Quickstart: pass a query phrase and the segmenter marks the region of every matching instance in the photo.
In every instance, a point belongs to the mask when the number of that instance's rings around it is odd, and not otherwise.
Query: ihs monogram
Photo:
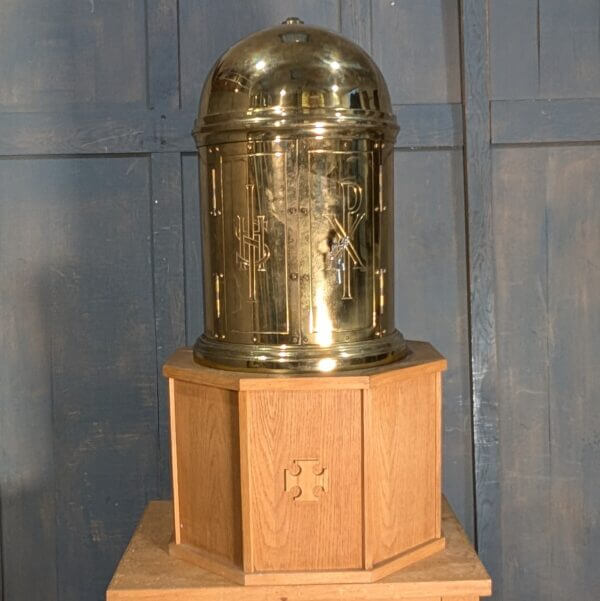
[[[247,217],[236,216],[235,229],[235,236],[238,241],[238,250],[236,254],[237,263],[240,268],[248,271],[248,297],[251,302],[256,301],[256,288],[257,272],[266,272],[265,265],[270,257],[270,250],[265,241],[265,235],[267,223],[265,215],[255,215],[254,198],[255,184],[246,184]]]

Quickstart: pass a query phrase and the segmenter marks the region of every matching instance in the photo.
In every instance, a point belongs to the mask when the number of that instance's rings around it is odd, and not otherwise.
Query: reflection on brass
[[[338,35],[291,18],[282,25],[256,33],[235,45],[216,62],[205,84],[193,133],[199,152],[203,238],[205,334],[199,338],[193,351],[198,362],[226,368],[265,371],[330,371],[375,365],[401,358],[407,353],[404,339],[394,326],[393,280],[393,143],[398,130],[384,79],[375,64],[361,48]]]
[[[255,208],[253,198],[255,184],[246,184],[247,218],[236,215],[235,228],[235,236],[238,241],[238,251],[236,256],[238,264],[242,269],[248,271],[248,301],[256,302],[256,282],[257,272],[266,272],[265,265],[270,256],[270,249],[265,243],[266,221],[264,215],[254,216]]]
[[[324,215],[332,227],[335,235],[330,245],[329,260],[333,263],[337,274],[336,279],[338,284],[343,284],[342,298],[346,300],[352,300],[351,285],[352,280],[351,268],[366,269],[366,265],[360,256],[353,241],[354,234],[359,224],[365,217],[365,212],[359,213],[362,203],[362,188],[353,182],[340,182],[342,202],[342,224],[335,215]]]
[[[212,167],[211,171],[212,197],[212,207],[209,213],[213,216],[219,215],[217,199],[216,171],[216,169]]]
[[[217,319],[220,319],[221,315],[221,285],[220,287],[221,282],[222,274],[215,273],[214,275],[213,273],[214,281],[215,307],[215,310]]]

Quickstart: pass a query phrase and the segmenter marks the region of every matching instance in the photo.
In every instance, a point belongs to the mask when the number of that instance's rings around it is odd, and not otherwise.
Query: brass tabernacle
[[[408,351],[403,337],[394,325],[394,231],[393,148],[398,129],[384,77],[369,56],[357,45],[332,32],[289,18],[281,25],[251,35],[233,46],[217,61],[205,82],[193,133],[199,153],[203,254],[205,331],[194,346],[194,357],[200,363],[234,370],[324,372],[378,365],[402,358]]]

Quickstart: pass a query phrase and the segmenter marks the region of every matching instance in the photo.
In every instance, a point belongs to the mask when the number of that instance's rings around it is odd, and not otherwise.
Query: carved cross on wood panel
[[[290,464],[290,468],[284,470],[285,482],[285,490],[292,499],[296,501],[315,501],[327,491],[327,483],[328,479],[327,468],[323,467],[317,459],[305,459],[301,460],[295,460]]]

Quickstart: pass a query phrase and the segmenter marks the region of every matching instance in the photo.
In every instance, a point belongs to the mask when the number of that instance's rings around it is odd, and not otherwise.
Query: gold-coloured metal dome
[[[206,80],[193,133],[198,144],[243,140],[251,133],[263,139],[289,133],[315,135],[315,121],[322,133],[343,127],[349,135],[360,135],[371,130],[383,132],[390,141],[395,139],[397,126],[385,80],[375,63],[361,47],[337,34],[321,28],[304,25],[298,18],[288,18],[282,25],[255,33],[234,45],[217,62]]]
[[[394,325],[393,286],[393,145],[398,129],[385,82],[377,66],[361,48],[337,34],[290,18],[279,26],[253,34],[232,47],[216,62],[205,84],[193,133],[198,146],[203,235],[205,333],[197,340],[193,354],[198,362],[226,368],[265,371],[330,371],[382,364],[402,357],[407,353],[405,341]]]

